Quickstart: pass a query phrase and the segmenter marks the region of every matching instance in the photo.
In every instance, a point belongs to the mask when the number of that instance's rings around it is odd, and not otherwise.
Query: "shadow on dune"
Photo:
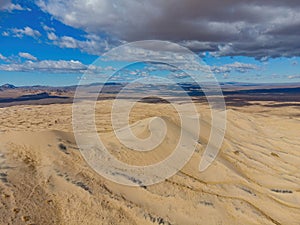
[[[0,98],[0,103],[9,103],[13,102],[28,101],[36,100],[47,99],[67,99],[70,97],[56,96],[52,96],[45,92],[41,93],[32,95],[25,95],[15,98]]]

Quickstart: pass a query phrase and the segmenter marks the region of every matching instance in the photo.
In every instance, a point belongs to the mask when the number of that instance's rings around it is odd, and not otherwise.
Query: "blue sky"
[[[157,1],[153,1],[153,7],[147,9],[154,12],[148,15],[144,13],[142,19],[136,19],[139,15],[130,16],[140,11],[137,4],[133,5],[117,1],[91,0],[89,5],[84,1],[77,0],[73,1],[41,0],[10,1],[6,0],[0,3],[0,84],[9,83],[19,86],[28,85],[47,85],[60,86],[77,84],[82,74],[90,70],[88,66],[105,52],[124,43],[146,39],[161,39],[175,42],[188,47],[201,57],[204,62],[209,65],[219,82],[282,83],[300,82],[300,61],[298,49],[291,44],[294,39],[284,42],[276,42],[278,37],[262,34],[263,29],[267,30],[271,25],[278,26],[278,30],[289,25],[287,20],[280,23],[273,21],[265,21],[265,27],[261,27],[253,41],[248,36],[247,30],[254,29],[253,22],[245,25],[239,22],[249,18],[235,18],[236,21],[226,22],[225,26],[233,27],[240,30],[228,30],[228,35],[222,27],[216,26],[216,31],[211,31],[211,27],[201,33],[192,34],[195,29],[188,30],[183,26],[175,26],[174,21],[168,20],[169,11],[160,16],[166,27],[160,27],[153,15],[157,15],[156,9],[164,9],[165,6]],[[93,68],[93,73],[104,73],[113,69],[119,63],[114,60],[100,63],[98,68]],[[186,15],[191,15],[191,9],[186,6],[182,8]],[[270,10],[270,14],[279,6],[266,5]],[[238,35],[245,35],[245,40],[249,39],[249,43],[245,43]],[[137,66],[131,70],[141,71],[143,67]],[[207,18],[214,16],[214,11]],[[151,4],[148,0],[146,4]],[[263,45],[259,41],[263,40]]]

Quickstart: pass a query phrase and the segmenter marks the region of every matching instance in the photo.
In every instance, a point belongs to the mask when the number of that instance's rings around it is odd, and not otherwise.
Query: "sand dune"
[[[58,105],[44,106],[17,106],[1,109],[0,162],[0,224],[60,224],[64,225],[83,224],[198,224],[299,224],[300,218],[300,141],[298,136],[300,125],[297,108],[287,107],[273,109],[258,105],[240,108],[231,108],[227,110],[228,118],[225,140],[217,159],[205,172],[199,173],[199,162],[208,141],[210,124],[210,114],[207,106],[198,104],[201,117],[201,131],[195,153],[187,165],[174,176],[161,183],[146,187],[129,187],[117,184],[107,180],[91,169],[81,155],[74,138],[71,123],[71,105]],[[154,118],[161,118],[166,122],[168,130],[165,140],[151,152],[141,153],[124,148],[114,136],[109,120],[111,101],[102,101],[97,105],[98,109],[96,117],[98,129],[104,136],[105,144],[110,146],[111,152],[116,158],[135,165],[145,165],[157,162],[170,155],[181,131],[175,111],[164,104],[137,104],[131,115],[132,131],[141,138],[149,137],[149,125]]]

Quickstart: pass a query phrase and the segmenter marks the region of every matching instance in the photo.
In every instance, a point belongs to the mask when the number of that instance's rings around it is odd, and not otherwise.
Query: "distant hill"
[[[11,84],[5,84],[1,86],[0,85],[0,89],[16,89],[17,87]]]

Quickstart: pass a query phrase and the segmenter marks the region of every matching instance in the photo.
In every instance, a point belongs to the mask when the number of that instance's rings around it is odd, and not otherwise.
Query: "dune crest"
[[[300,122],[296,115],[297,109],[272,109],[261,106],[228,109],[228,125],[224,142],[218,157],[206,171],[199,173],[199,164],[209,137],[209,110],[201,106],[200,124],[201,128],[196,150],[189,162],[177,174],[158,184],[149,186],[128,187],[111,182],[96,173],[83,158],[76,144],[71,125],[65,121],[70,121],[70,108],[57,105],[32,107],[16,120],[9,122],[14,124],[14,131],[6,126],[10,117],[19,107],[6,108],[6,120],[1,124],[0,147],[0,207],[1,211],[0,224],[84,224],[88,225],[101,224],[242,224],[280,224],[298,224],[300,220],[300,176],[299,171],[300,159],[298,134]],[[159,115],[167,125],[166,139],[153,151],[139,152],[125,148],[119,143],[106,120],[109,116],[108,110],[106,114],[96,115],[102,125],[99,129],[112,154],[120,160],[135,165],[153,164],[170,155],[180,133],[179,123],[176,117]],[[153,104],[147,115],[141,116],[145,105],[139,104],[133,117],[132,126],[133,133],[142,138],[149,137],[149,128],[152,111],[162,111],[164,104]],[[51,121],[59,120],[45,130],[44,123],[38,123],[43,119]],[[52,111],[60,112],[60,121]],[[46,109],[50,114],[43,118]],[[109,107],[109,102],[101,103]],[[264,116],[267,110],[268,116]]]

